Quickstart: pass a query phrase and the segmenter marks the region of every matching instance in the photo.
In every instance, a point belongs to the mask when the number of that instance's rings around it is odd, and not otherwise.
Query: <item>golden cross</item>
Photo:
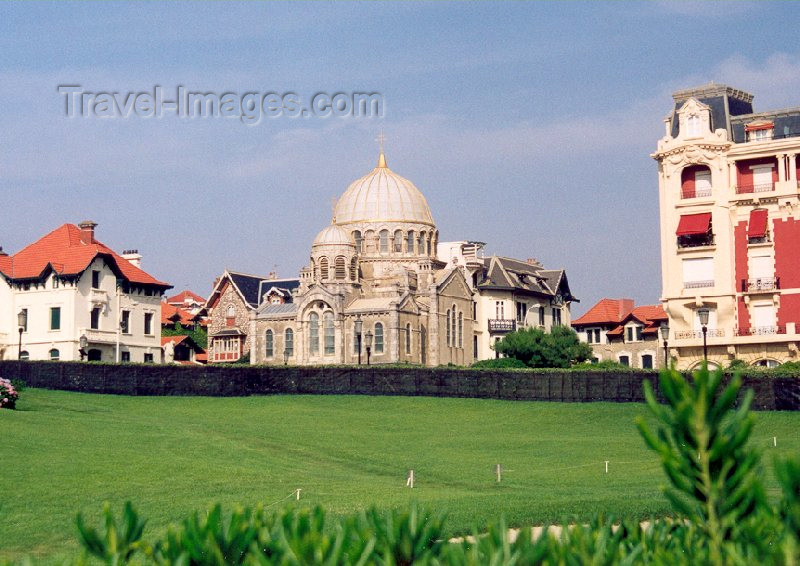
[[[380,152],[383,153],[384,151],[384,144],[386,139],[382,128],[378,136],[375,141],[379,143]]]

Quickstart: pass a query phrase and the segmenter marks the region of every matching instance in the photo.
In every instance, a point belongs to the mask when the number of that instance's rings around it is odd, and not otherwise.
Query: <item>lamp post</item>
[[[361,348],[362,336],[363,322],[359,315],[354,322],[354,330],[356,337],[357,342],[358,358],[358,365],[361,365]]]
[[[697,311],[700,323],[702,328],[703,340],[703,354],[704,360],[707,365],[707,327],[709,319],[709,309],[705,308],[702,308]]]
[[[284,364],[284,365],[288,365],[289,352],[288,349],[285,348],[283,352]]]
[[[367,365],[371,364],[370,363],[370,356],[373,336],[372,332],[368,330],[365,335],[365,343],[367,359]]]
[[[79,348],[80,360],[83,362],[87,354],[86,348],[88,347],[88,339],[85,334],[80,336],[79,343]]]
[[[663,323],[660,327],[660,331],[663,342],[664,354],[664,368],[669,368],[668,353],[668,345],[669,331],[669,327],[668,323]]]
[[[19,333],[18,356],[18,360],[22,360],[21,355],[22,351],[21,347],[22,339],[22,335],[27,325],[27,309],[22,309],[18,314],[18,329]]]

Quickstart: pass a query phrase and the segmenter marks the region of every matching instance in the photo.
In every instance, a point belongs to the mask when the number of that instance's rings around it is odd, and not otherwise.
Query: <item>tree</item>
[[[572,328],[564,326],[555,326],[549,334],[538,328],[526,328],[510,333],[493,346],[496,351],[509,357],[518,359],[530,367],[539,368],[568,368],[574,363],[590,359],[592,352],[591,347],[584,343],[580,342],[576,333]]]

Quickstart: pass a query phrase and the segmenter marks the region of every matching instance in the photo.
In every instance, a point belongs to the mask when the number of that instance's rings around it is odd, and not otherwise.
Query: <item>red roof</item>
[[[161,336],[161,344],[162,348],[172,341],[176,346],[189,337],[186,335],[178,335],[174,336]]]
[[[161,325],[170,325],[179,322],[183,325],[190,325],[194,323],[194,316],[190,313],[179,307],[163,302],[161,303]]]
[[[596,324],[614,324],[618,323],[634,309],[634,301],[631,299],[614,299],[604,298],[597,303],[582,316],[572,322],[573,326]]]
[[[768,213],[767,209],[751,209],[747,232],[748,238],[760,238],[766,236],[767,230],[767,225]]]
[[[151,285],[170,288],[169,284],[159,281],[121,257],[112,250],[97,240],[87,243],[82,242],[82,230],[73,224],[64,224],[5,260],[0,259],[0,269],[7,276],[13,279],[35,279],[41,277],[49,267],[62,276],[77,276],[87,269],[94,259],[99,256],[106,256],[107,261],[115,266],[123,278],[132,283]]]
[[[677,236],[698,235],[709,233],[711,219],[711,213],[698,213],[700,214],[682,215],[680,218],[679,224],[676,233]]]
[[[184,304],[187,298],[191,299],[196,302],[201,304],[205,304],[206,299],[196,294],[189,290],[185,290],[180,293],[176,295],[167,298],[166,301],[171,304]]]

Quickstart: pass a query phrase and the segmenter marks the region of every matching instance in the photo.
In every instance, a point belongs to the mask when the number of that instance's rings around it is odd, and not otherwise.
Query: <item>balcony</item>
[[[678,236],[677,241],[677,248],[682,249],[700,247],[707,247],[715,245],[714,236],[713,234],[705,234],[703,235],[692,235]]]
[[[780,278],[776,277],[763,277],[761,278],[742,279],[741,284],[741,288],[742,292],[754,293],[763,292],[768,292],[780,289]]]
[[[775,187],[774,181],[769,183],[744,185],[736,185],[735,190],[736,194],[747,194],[769,192],[774,191]]]
[[[117,336],[116,331],[91,329],[87,329],[83,331],[86,336],[90,344],[93,343],[103,343],[107,344],[116,342]]]
[[[761,326],[759,327],[739,328],[735,328],[734,331],[735,336],[764,336],[786,334],[786,326]]]
[[[675,340],[694,339],[701,339],[703,335],[702,330],[696,331],[685,331],[675,332]],[[725,331],[722,329],[707,329],[707,338],[721,338],[725,337]]]
[[[701,198],[708,197],[712,196],[712,190],[710,186],[706,188],[694,189],[681,189],[681,198],[684,199]]]
[[[505,333],[512,332],[516,330],[516,321],[512,319],[488,319],[488,329],[490,333]]]
[[[704,280],[700,281],[696,281],[684,282],[683,287],[685,289],[692,289],[703,288],[714,287],[715,283],[714,280]]]

